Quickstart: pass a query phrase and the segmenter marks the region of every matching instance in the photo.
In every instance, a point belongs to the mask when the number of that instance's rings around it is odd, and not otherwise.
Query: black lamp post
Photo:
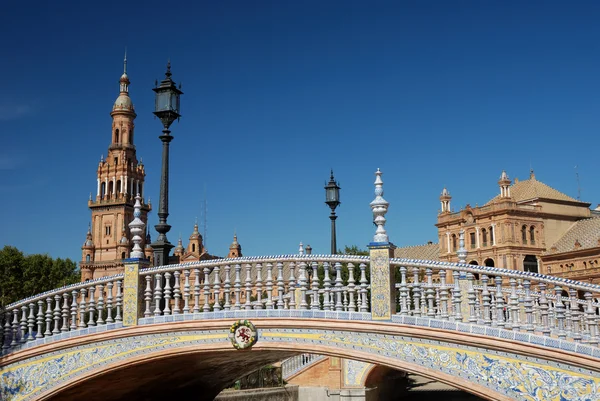
[[[169,231],[171,226],[167,224],[168,210],[169,174],[169,143],[174,138],[170,134],[169,128],[173,122],[181,117],[179,113],[180,109],[180,95],[184,93],[176,87],[175,82],[171,79],[170,60],[167,65],[167,69],[165,76],[160,85],[154,88],[155,94],[155,109],[154,113],[161,121],[163,125],[162,135],[159,136],[163,144],[159,207],[158,215],[159,223],[154,227],[159,234],[156,240],[152,245],[154,252],[154,262],[155,266],[160,266],[168,264],[169,253],[173,246],[168,240],[166,235]]]
[[[339,192],[340,188],[334,178],[333,171],[331,170],[330,180],[325,187],[326,193],[326,199],[325,203],[331,208],[331,212],[330,216],[331,222],[331,254],[336,254],[337,250],[336,241],[336,230],[335,221],[337,217],[335,213],[335,209],[341,203],[339,200]]]

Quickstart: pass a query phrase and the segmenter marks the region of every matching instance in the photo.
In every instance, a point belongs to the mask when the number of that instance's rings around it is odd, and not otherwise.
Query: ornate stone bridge
[[[368,367],[364,362],[420,374],[492,400],[600,400],[599,302],[600,286],[538,274],[465,264],[392,258],[383,218],[388,206],[376,181],[376,200],[371,203],[378,228],[368,256],[330,255],[291,255],[217,260],[148,268],[146,259],[127,260],[126,273],[65,287],[31,297],[8,306],[2,319],[2,358],[0,362],[0,379],[3,397],[14,400],[100,400],[173,398],[193,394],[195,399],[209,400],[243,374],[271,362],[304,353],[348,358],[345,373],[348,383],[363,384]],[[237,350],[229,339],[231,325],[241,319],[252,321],[257,330],[258,341],[251,349]]]

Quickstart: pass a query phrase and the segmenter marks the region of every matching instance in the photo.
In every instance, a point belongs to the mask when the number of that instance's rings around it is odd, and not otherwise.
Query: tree
[[[0,252],[0,273],[3,277],[0,281],[0,302],[2,307],[26,297],[66,285],[78,282],[80,278],[80,273],[75,262],[68,259],[54,259],[47,255],[36,254],[26,255],[15,247],[5,246]]]

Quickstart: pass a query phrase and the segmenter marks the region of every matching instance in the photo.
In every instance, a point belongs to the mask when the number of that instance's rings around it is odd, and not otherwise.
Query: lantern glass
[[[331,185],[333,186],[327,186],[326,189],[326,201],[329,202],[337,202],[339,199],[339,189],[337,186]]]
[[[155,100],[155,111],[159,112],[162,111],[169,111],[171,108],[171,95],[169,91],[160,91],[156,93]]]

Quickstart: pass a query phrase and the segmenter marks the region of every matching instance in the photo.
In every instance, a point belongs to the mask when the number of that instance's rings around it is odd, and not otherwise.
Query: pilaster
[[[140,283],[139,270],[149,267],[150,260],[139,258],[124,259],[125,270],[124,274],[123,317],[123,326],[136,326],[138,323],[138,318],[141,317],[143,296],[142,295],[143,287]]]

